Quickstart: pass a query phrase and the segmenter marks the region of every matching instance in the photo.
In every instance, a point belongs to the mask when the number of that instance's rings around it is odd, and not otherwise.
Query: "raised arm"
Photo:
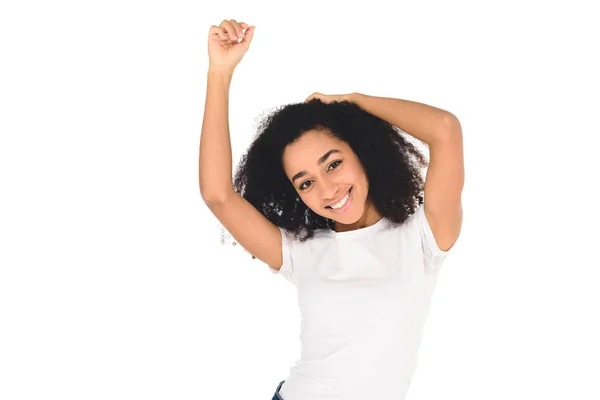
[[[205,202],[212,203],[221,201],[233,192],[232,175],[232,156],[228,118],[229,98],[229,93],[233,70],[220,67],[209,67],[207,81],[207,88],[204,115],[200,141],[199,162],[199,183],[201,195]]]
[[[210,210],[241,246],[257,258],[278,271],[283,264],[282,237],[280,230],[263,215],[249,202],[233,190],[232,175],[232,158],[228,117],[228,104],[230,84],[235,67],[245,52],[252,37],[254,28],[250,27],[246,32],[243,41],[238,43],[234,36],[237,29],[248,25],[231,20],[222,22],[220,27],[212,26],[209,35],[209,51],[211,62],[208,72],[207,92],[200,144],[199,165],[199,181],[201,196]]]
[[[385,120],[428,145],[430,154],[430,160],[424,188],[424,212],[439,248],[445,251],[449,250],[457,240],[461,231],[463,216],[461,197],[464,184],[464,167],[462,130],[458,119],[450,112],[425,104],[401,99],[370,96],[358,93],[352,93],[348,98],[367,111]]]
[[[424,190],[424,211],[439,248],[446,251],[452,247],[458,238],[462,227],[463,213],[461,197],[464,184],[464,170],[462,130],[459,122],[451,120],[447,128],[429,145],[430,155],[430,161],[427,173]]]

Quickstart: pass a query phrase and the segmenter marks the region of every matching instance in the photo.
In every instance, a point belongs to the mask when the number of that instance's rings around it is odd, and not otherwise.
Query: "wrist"
[[[208,72],[209,75],[213,75],[227,78],[231,78],[233,74],[234,70],[234,68],[227,67],[218,65],[209,65]]]
[[[345,100],[353,103],[358,104],[360,93],[356,92],[354,92],[352,93],[348,94],[345,96]]]

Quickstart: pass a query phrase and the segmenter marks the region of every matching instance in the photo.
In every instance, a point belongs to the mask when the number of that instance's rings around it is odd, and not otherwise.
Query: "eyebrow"
[[[320,165],[325,162],[330,155],[336,153],[341,153],[341,151],[336,149],[332,149],[327,152],[322,156],[318,159],[318,165]],[[298,173],[292,178],[292,182],[308,173],[307,171],[302,171]]]

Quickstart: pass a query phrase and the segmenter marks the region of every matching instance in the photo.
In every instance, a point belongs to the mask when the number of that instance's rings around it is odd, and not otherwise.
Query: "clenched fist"
[[[247,51],[252,40],[255,28],[243,22],[238,22],[233,19],[229,20],[224,20],[219,26],[213,25],[210,28],[208,42],[209,67],[216,68],[224,68],[228,70],[233,71]]]

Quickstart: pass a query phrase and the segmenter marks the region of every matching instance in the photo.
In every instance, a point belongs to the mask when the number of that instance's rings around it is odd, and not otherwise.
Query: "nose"
[[[322,189],[322,193],[324,200],[327,204],[330,202],[335,200],[341,194],[339,184],[332,182],[328,180],[323,180]]]

